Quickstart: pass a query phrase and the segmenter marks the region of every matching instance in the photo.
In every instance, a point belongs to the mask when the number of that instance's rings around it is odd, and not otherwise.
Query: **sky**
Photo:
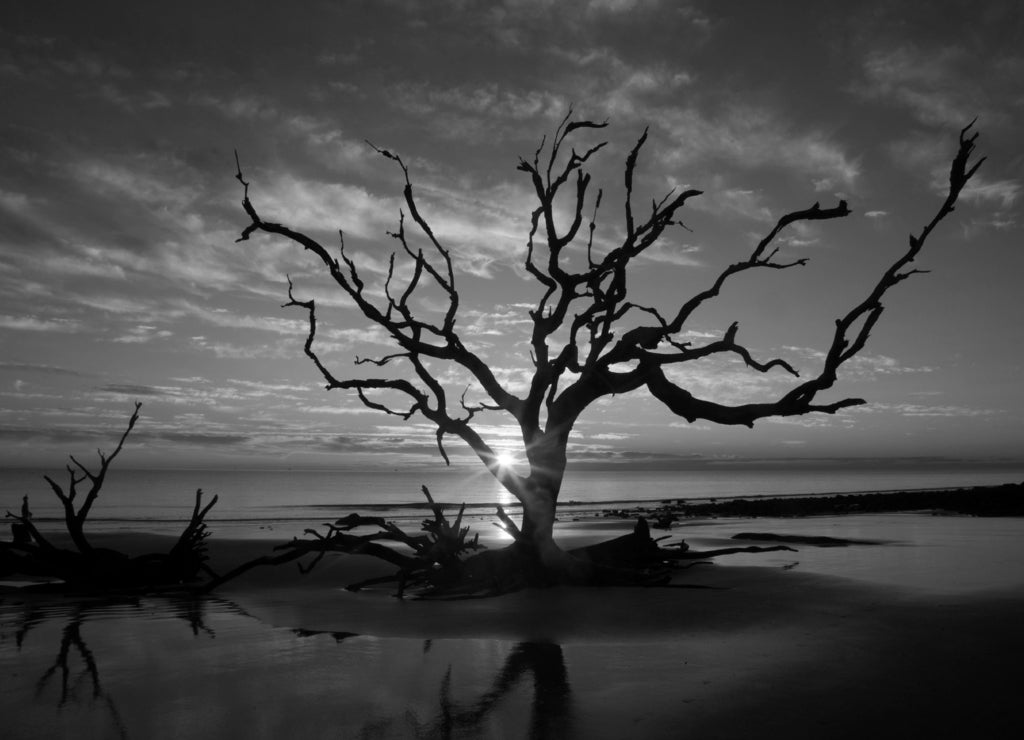
[[[639,136],[650,127],[637,169],[636,203],[644,204],[678,186],[703,190],[681,213],[684,223],[632,266],[629,297],[669,312],[739,258],[786,212],[848,200],[851,217],[788,228],[780,239],[781,257],[809,259],[804,268],[740,275],[685,327],[686,341],[712,341],[738,320],[741,339],[758,358],[784,357],[805,375],[817,373],[835,321],[860,300],[939,206],[958,131],[975,118],[985,164],[915,264],[929,271],[896,286],[863,354],[846,365],[835,388],[819,401],[861,396],[870,403],[835,414],[761,421],[751,430],[675,418],[645,391],[602,401],[580,417],[569,449],[571,464],[684,465],[705,460],[879,458],[1022,460],[1024,447],[1024,302],[1020,301],[1024,95],[1024,8],[1017,2],[671,2],[667,0],[359,2],[8,2],[0,10],[0,439],[0,466],[47,465],[112,444],[138,399],[143,416],[122,459],[128,466],[193,467],[326,466],[371,469],[442,465],[429,422],[374,413],[344,391],[329,391],[301,350],[307,329],[301,310],[285,308],[288,274],[300,299],[315,297],[322,311],[318,350],[340,378],[367,374],[353,359],[388,354],[386,339],[326,283],[311,255],[283,240],[260,235],[235,243],[246,223],[233,153],[236,149],[260,214],[335,244],[338,229],[369,284],[379,291],[399,218],[403,173],[367,142],[402,155],[428,221],[453,254],[462,304],[458,327],[513,391],[520,388],[531,365],[523,332],[539,288],[522,270],[532,202],[529,178],[516,169],[568,113],[609,124],[603,131],[579,131],[578,147],[608,142],[588,168],[604,193],[594,245],[607,250],[623,232],[623,161]],[[775,400],[795,382],[785,372],[756,373],[732,361],[689,363],[671,376],[700,397],[727,403]],[[511,420],[496,413],[480,417],[482,431],[496,449],[519,449]],[[447,445],[455,465],[479,463],[454,439]],[[441,375],[459,397],[458,374]],[[418,308],[437,310],[427,293]]]

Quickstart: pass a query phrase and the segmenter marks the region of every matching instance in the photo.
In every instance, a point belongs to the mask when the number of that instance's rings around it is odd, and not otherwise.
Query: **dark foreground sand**
[[[370,574],[375,561],[339,556],[302,579],[291,566],[254,571],[209,600],[195,601],[158,597],[116,600],[0,594],[0,735],[7,737],[594,737],[703,738],[1020,737],[1024,727],[1019,701],[1024,634],[1024,520],[876,515],[796,520],[720,521],[691,524],[678,531],[696,546],[714,545],[740,528],[854,536],[881,532],[885,545],[748,556],[680,571],[675,588],[598,590],[557,588],[464,602],[398,602],[385,591],[350,594],[339,586]],[[223,567],[267,551],[270,540],[214,541],[211,555]],[[566,546],[611,536],[618,524],[579,523],[562,528]],[[135,535],[111,535],[150,548]]]

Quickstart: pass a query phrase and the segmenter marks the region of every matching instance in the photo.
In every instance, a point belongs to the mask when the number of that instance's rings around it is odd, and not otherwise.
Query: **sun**
[[[507,452],[498,452],[495,456],[497,464],[501,467],[509,467],[515,464],[516,460],[514,454]]]

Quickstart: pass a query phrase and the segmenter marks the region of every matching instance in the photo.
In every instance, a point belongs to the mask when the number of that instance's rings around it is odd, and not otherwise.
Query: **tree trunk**
[[[522,538],[518,544],[523,553],[534,562],[543,580],[564,583],[585,581],[590,575],[590,567],[560,548],[554,540],[553,533],[557,503],[566,465],[565,440],[558,438],[531,446],[529,457],[531,472],[519,497],[523,507],[523,517],[521,527]]]

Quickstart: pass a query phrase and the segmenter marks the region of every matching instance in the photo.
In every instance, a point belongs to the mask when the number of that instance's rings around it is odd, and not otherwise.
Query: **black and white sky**
[[[976,117],[985,165],[916,264],[931,271],[897,286],[863,356],[847,365],[834,396],[863,396],[870,404],[835,415],[762,421],[752,430],[685,423],[643,393],[598,404],[580,420],[570,452],[575,460],[638,462],[679,458],[905,457],[1016,458],[1024,451],[1024,302],[1020,300],[1024,101],[1024,7],[1018,2],[672,2],[668,0],[249,2],[7,2],[0,15],[0,465],[40,464],[102,443],[120,429],[136,398],[145,404],[131,462],[137,465],[331,465],[365,468],[438,463],[431,424],[372,413],[353,396],[327,391],[303,352],[303,313],[282,307],[289,273],[299,295],[316,295],[325,307],[321,352],[343,376],[356,355],[386,354],[381,334],[326,287],[308,253],[266,237],[235,243],[246,223],[232,150],[238,150],[261,215],[325,237],[343,228],[348,251],[375,281],[385,273],[400,206],[402,174],[365,141],[402,154],[435,232],[450,246],[460,269],[461,328],[513,388],[531,366],[522,331],[538,287],[521,270],[532,202],[528,177],[515,169],[572,108],[582,117],[610,121],[592,176],[606,191],[595,242],[610,245],[622,232],[621,182],[624,158],[646,126],[651,130],[639,164],[638,202],[683,185],[705,191],[686,206],[685,224],[634,265],[630,296],[666,310],[708,284],[788,211],[847,199],[854,215],[785,231],[782,252],[809,265],[739,278],[687,328],[691,341],[720,336],[734,320],[751,351],[816,373],[836,318],[867,294],[882,271],[937,209],[959,129]],[[727,403],[774,399],[794,382],[782,371],[761,374],[717,360],[677,371],[695,394]],[[496,448],[516,449],[515,429],[497,414],[483,428]],[[455,463],[470,456],[453,441]]]

